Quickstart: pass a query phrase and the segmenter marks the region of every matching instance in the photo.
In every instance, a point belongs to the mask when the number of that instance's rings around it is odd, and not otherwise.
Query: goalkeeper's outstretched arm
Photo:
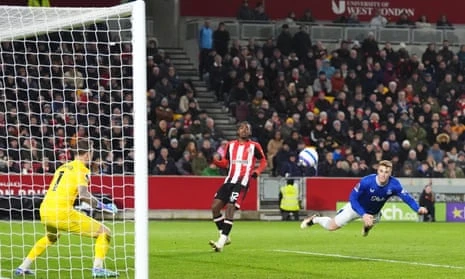
[[[93,196],[88,190],[88,187],[86,186],[79,186],[79,199],[84,202],[88,203],[92,208],[97,208],[99,203],[98,199]]]
[[[109,204],[105,204],[96,198],[88,191],[88,187],[86,186],[80,186],[79,189],[79,197],[81,201],[86,202],[93,208],[101,209],[103,211],[110,213],[115,214],[118,212],[118,208],[113,203]]]

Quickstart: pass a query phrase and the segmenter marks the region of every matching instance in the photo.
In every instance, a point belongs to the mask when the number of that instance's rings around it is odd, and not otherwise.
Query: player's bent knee
[[[341,226],[337,225],[334,219],[333,218],[330,222],[329,227],[330,228],[327,230],[332,231],[338,230]]]
[[[104,225],[102,225],[100,230],[102,234],[103,233],[107,235],[107,236],[111,238],[112,234],[111,230],[109,228]]]

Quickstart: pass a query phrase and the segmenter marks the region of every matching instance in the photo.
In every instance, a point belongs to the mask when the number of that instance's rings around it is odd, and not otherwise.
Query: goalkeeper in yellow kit
[[[40,207],[41,222],[45,225],[46,231],[46,235],[36,242],[36,243],[22,263],[15,271],[15,275],[31,275],[35,274],[29,268],[33,261],[45,251],[47,247],[55,243],[58,239],[59,235],[59,231],[65,231],[89,237],[96,238],[95,245],[95,257],[92,272],[92,277],[117,277],[118,273],[103,268],[104,259],[110,246],[111,232],[104,224],[72,208],[78,195],[80,200],[88,203],[93,207],[108,212],[116,213],[117,209],[114,205],[104,204],[93,197],[88,188],[90,177],[90,172],[87,166],[93,158],[93,152],[90,139],[80,139],[77,143],[74,160],[61,166],[56,170],[47,192]]]

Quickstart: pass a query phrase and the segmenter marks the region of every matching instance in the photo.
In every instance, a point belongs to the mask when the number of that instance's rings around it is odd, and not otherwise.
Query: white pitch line
[[[336,254],[330,254],[314,252],[301,251],[283,250],[277,249],[279,250],[271,250],[275,252],[286,253],[300,254],[320,256],[337,258],[354,259],[359,260],[374,261],[381,262],[396,263],[409,265],[422,266],[455,269],[465,269],[465,267],[448,265],[436,264],[427,263],[413,262],[396,260],[386,259],[372,258],[353,256],[344,255]]]

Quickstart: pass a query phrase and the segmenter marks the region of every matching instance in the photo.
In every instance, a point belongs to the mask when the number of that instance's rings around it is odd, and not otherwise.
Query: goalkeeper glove
[[[97,205],[97,209],[100,209],[105,212],[115,214],[118,212],[118,209],[115,204],[111,203],[105,204],[99,201]]]

